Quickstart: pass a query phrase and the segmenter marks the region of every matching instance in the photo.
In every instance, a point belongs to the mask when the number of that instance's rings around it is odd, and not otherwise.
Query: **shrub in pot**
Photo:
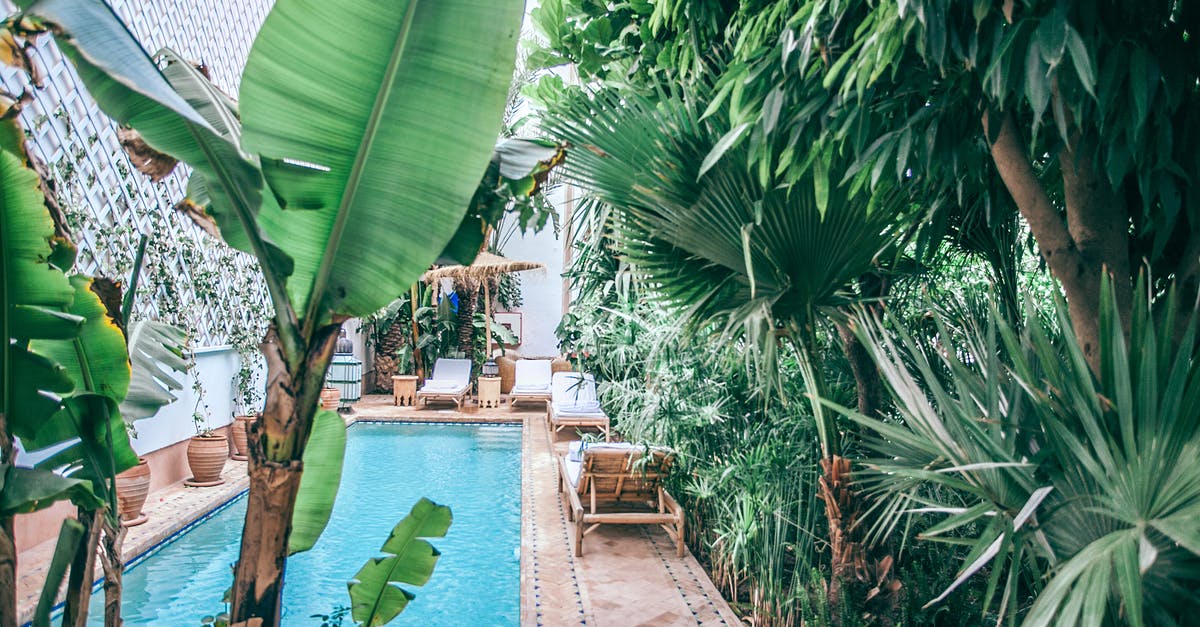
[[[193,476],[185,481],[185,485],[196,487],[216,486],[225,482],[221,475],[229,454],[229,445],[226,435],[215,432],[207,423],[207,405],[204,413],[194,411],[193,418],[198,433],[190,439],[187,451],[187,459]]]

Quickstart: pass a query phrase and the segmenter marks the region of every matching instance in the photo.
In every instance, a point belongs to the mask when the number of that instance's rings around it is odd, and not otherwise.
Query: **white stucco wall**
[[[557,339],[554,332],[562,317],[562,298],[563,242],[561,233],[555,233],[553,225],[548,224],[542,231],[535,233],[528,231],[509,240],[501,251],[504,256],[512,260],[533,261],[545,264],[545,269],[520,273],[523,304],[518,310],[523,314],[522,344],[516,349],[522,357],[545,357],[558,355]],[[560,227],[565,234],[564,212],[565,186],[551,188],[549,198],[558,210]]]
[[[233,378],[239,368],[239,356],[230,347],[201,348],[196,354],[196,365],[188,377],[199,377],[204,390],[204,403],[208,408],[208,427],[217,428],[231,423],[234,409],[233,399],[234,395]],[[132,439],[132,444],[136,452],[143,455],[191,437],[195,432],[192,416],[197,407],[197,396],[192,387],[193,378],[188,378],[183,389],[176,393],[177,401],[162,408],[155,416],[135,422],[137,437]]]
[[[164,407],[154,416],[134,423],[138,436],[130,440],[133,448],[140,456],[187,439],[196,434],[192,416],[196,406],[196,395],[192,388],[193,377],[199,377],[205,392],[205,400],[209,409],[208,427],[219,428],[231,422],[233,409],[233,378],[240,365],[236,351],[227,346],[201,349],[196,354],[196,365],[185,382],[184,388],[177,393],[178,400]],[[48,457],[62,447],[29,453],[19,450],[18,464],[31,466]]]

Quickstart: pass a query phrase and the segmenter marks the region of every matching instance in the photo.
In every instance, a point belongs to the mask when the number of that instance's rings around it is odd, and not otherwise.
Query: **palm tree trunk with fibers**
[[[423,379],[423,367],[421,351],[418,347],[419,345],[419,326],[417,317],[418,303],[418,287],[415,282],[410,288],[411,321],[412,331],[411,341],[414,372],[419,379]]]
[[[458,295],[458,347],[467,359],[473,358],[474,338],[474,315],[477,308],[478,286],[473,280],[463,279],[460,287],[455,287]]]

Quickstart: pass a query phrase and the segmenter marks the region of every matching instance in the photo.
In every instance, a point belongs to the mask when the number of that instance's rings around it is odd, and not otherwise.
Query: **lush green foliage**
[[[896,533],[903,518],[917,513],[945,516],[918,531],[924,540],[961,542],[952,530],[970,529],[971,547],[955,582],[934,600],[939,601],[972,575],[987,579],[988,587],[982,610],[1024,619],[1025,624],[1110,624],[1117,617],[1130,624],[1181,624],[1198,609],[1194,593],[1200,561],[1200,541],[1195,522],[1200,509],[1200,478],[1192,461],[1200,451],[1200,373],[1195,357],[1196,319],[1179,342],[1174,342],[1174,319],[1152,320],[1146,298],[1136,303],[1127,341],[1110,292],[1105,304],[1100,376],[1093,376],[1072,333],[1057,334],[1035,319],[1018,333],[993,309],[987,318],[935,318],[936,333],[913,335],[868,319],[861,320],[862,334],[896,401],[895,419],[870,418],[843,410],[874,433],[866,442],[877,455],[861,485],[880,498],[877,539]],[[1065,304],[1059,301],[1057,320],[1062,329],[1070,330]]]

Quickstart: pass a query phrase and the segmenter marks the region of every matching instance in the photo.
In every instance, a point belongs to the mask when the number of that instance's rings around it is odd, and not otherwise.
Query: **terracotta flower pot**
[[[255,420],[256,416],[236,416],[234,421],[230,427],[230,438],[234,446],[235,452],[232,456],[232,459],[242,461],[246,460],[248,455],[248,434],[247,430],[250,422]]]
[[[150,468],[145,458],[139,457],[139,464],[116,475],[116,486],[119,512],[122,523],[127,527],[135,526],[146,522],[147,516],[141,511],[148,497],[151,475]]]
[[[326,387],[328,388],[323,388],[320,394],[320,406],[324,409],[332,411],[337,411],[340,399],[340,391],[336,388]]]
[[[188,464],[193,474],[191,479],[185,481],[185,485],[196,487],[206,487],[223,484],[224,480],[221,476],[226,460],[229,456],[228,441],[225,435],[209,434],[196,436],[190,439],[187,451]]]

